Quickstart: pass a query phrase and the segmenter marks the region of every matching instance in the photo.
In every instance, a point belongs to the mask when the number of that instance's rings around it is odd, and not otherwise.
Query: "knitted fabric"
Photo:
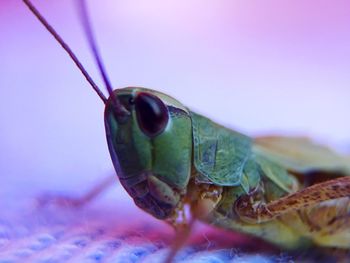
[[[25,262],[51,263],[57,262],[163,262],[169,250],[169,246],[174,237],[174,233],[170,227],[129,205],[117,204],[104,200],[100,200],[80,209],[51,205],[43,207],[36,205],[36,198],[28,198],[24,200],[11,200],[3,198],[1,203],[2,211],[0,219],[0,263]],[[249,252],[256,244],[250,242],[225,231],[201,227],[197,227],[190,241],[181,249],[176,258],[176,262],[282,262],[292,259],[284,254],[273,255],[260,251]]]

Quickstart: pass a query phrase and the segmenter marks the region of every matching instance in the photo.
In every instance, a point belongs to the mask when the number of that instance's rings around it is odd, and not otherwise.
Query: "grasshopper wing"
[[[252,155],[251,148],[252,143],[250,138],[244,135],[221,126],[202,116],[191,112],[192,125],[193,133],[194,165],[197,171],[209,181],[215,184],[225,186],[236,186],[242,184],[242,177],[245,166]]]
[[[346,175],[350,175],[350,157],[341,156],[327,147],[315,143],[309,139],[304,137],[287,137],[271,136],[269,137],[260,137],[255,139],[254,144],[254,151],[277,163],[286,169],[289,170],[301,173],[305,173],[314,171],[318,171],[334,173],[342,173]]]

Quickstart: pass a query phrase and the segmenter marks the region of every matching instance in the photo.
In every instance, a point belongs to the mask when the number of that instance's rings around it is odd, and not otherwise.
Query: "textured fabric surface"
[[[74,209],[67,207],[59,207],[55,205],[38,206],[36,197],[23,199],[3,197],[1,203],[2,211],[0,221],[0,263],[22,262],[162,262],[169,251],[169,245],[174,236],[172,229],[163,223],[128,205],[114,203],[112,198],[105,198],[95,201],[81,209]],[[177,262],[287,262],[292,258],[279,252],[262,249],[257,249],[258,245],[255,241],[220,230],[198,225],[188,244],[181,250],[176,259]]]

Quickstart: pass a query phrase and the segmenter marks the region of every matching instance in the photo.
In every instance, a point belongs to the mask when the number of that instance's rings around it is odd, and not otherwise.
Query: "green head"
[[[190,177],[192,150],[192,137],[191,120],[187,109],[176,100],[160,92],[142,88],[127,88],[114,90],[114,95],[126,111],[116,111],[112,95],[108,100],[105,107],[105,126],[108,145],[113,163],[121,183],[137,205],[157,218],[162,219],[169,217],[177,206],[181,197],[185,192]]]

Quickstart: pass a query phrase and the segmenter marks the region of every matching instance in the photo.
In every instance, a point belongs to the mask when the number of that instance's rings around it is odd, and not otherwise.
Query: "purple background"
[[[308,135],[346,150],[350,148],[349,100],[350,94],[350,1],[211,1],[207,0],[175,1],[154,0],[150,1],[89,1],[90,12],[100,48],[114,87],[143,86],[159,90],[174,96],[190,108],[208,116],[223,124],[251,135],[274,133]],[[2,201],[10,199],[19,201],[23,197],[31,197],[43,191],[50,190],[80,193],[111,172],[112,167],[105,139],[103,120],[103,105],[65,53],[20,1],[1,0],[0,5],[0,179]],[[36,5],[73,49],[96,81],[101,83],[79,23],[73,0],[55,1],[35,1]],[[119,207],[124,206],[130,209],[130,215],[140,213],[122,188],[117,188],[107,196]]]

